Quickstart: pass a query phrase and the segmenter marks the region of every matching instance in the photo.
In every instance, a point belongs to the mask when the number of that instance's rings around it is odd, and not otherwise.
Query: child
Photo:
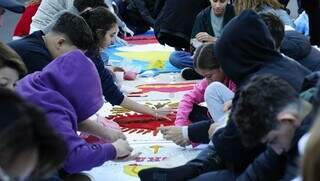
[[[196,71],[205,78],[194,87],[194,89],[185,94],[180,103],[178,109],[177,116],[175,121],[175,125],[179,127],[182,134],[191,136],[195,134],[188,131],[189,130],[187,126],[193,122],[208,120],[208,118],[199,118],[205,116],[192,116],[197,118],[190,121],[190,114],[195,114],[194,112],[197,105],[205,101],[207,104],[208,110],[214,122],[219,122],[225,113],[224,108],[224,104],[232,100],[236,88],[235,84],[226,77],[223,72],[220,68],[219,62],[215,56],[213,49],[213,44],[209,43],[201,46],[196,50],[194,58],[194,66]],[[162,128],[162,132],[164,133],[164,137],[174,141],[179,142],[174,135],[174,127],[166,127],[169,129]],[[207,127],[207,130],[204,130],[207,134],[209,127]],[[188,140],[190,139],[186,136],[185,136]]]
[[[45,33],[41,31],[37,31],[27,36],[22,39],[13,41],[7,44],[18,53],[27,67],[28,73],[32,73],[36,71],[40,71],[55,58],[64,53],[77,48],[84,50],[88,49],[92,43],[92,33],[89,27],[83,18],[74,14],[68,12],[64,12],[60,14],[59,13],[59,17],[49,32]]]
[[[11,91],[6,89],[0,88],[0,134],[1,138],[0,147],[0,180],[25,180],[30,177],[34,180],[38,180],[44,177],[48,177],[53,172],[61,166],[66,156],[67,151],[63,140],[58,137],[47,123],[44,113],[18,96],[18,95]]]
[[[21,78],[26,72],[26,68],[18,54],[15,52],[10,48],[4,44],[5,43],[0,42],[0,87],[11,89],[13,90],[19,78]]]
[[[199,48],[192,42],[198,42],[199,44],[206,43],[212,43],[216,41],[220,36],[222,32],[224,27],[235,15],[234,9],[232,5],[228,4],[228,0],[210,0],[211,5],[203,10],[197,15],[192,29],[190,42],[194,48]],[[191,52],[181,51],[175,51],[170,55],[169,60],[171,64],[178,68],[184,68],[193,66],[193,60]],[[193,76],[185,76],[185,73],[182,72],[183,78],[188,80],[193,79],[197,78]],[[190,71],[190,69],[185,69]]]
[[[101,165],[106,161],[130,155],[132,150],[127,141],[119,139],[111,144],[91,144],[87,143],[77,135],[78,125],[95,113],[100,109],[103,104],[101,83],[100,82],[97,71],[91,60],[86,57],[80,50],[73,50],[59,57],[53,61],[40,72],[36,72],[27,76],[20,81],[17,87],[18,92],[28,100],[43,108],[47,115],[49,123],[66,142],[68,149],[68,156],[64,164],[64,170],[69,173],[73,173],[91,169]],[[95,124],[96,127],[87,129],[87,133],[96,135],[100,132],[107,131]]]
[[[39,5],[40,7],[41,0],[30,0],[24,12],[20,18],[15,28],[13,35],[13,40],[19,39],[25,36],[29,35],[31,22],[32,22],[32,18],[35,14],[37,12]]]
[[[164,168],[153,168],[140,171],[139,175],[142,181],[147,180],[159,180],[157,178],[161,178],[164,180],[175,180],[179,181],[192,179],[196,181],[209,180],[266,180],[291,180],[297,172],[297,142],[302,135],[308,130],[312,123],[308,116],[311,110],[311,104],[302,102],[298,99],[298,95],[295,89],[289,85],[286,81],[276,76],[266,75],[259,75],[251,78],[237,93],[233,101],[233,105],[230,116],[235,125],[240,137],[240,142],[247,146],[243,148],[247,154],[252,154],[249,150],[257,146],[262,150],[261,154],[256,153],[255,159],[250,159],[248,167],[241,171],[234,171],[234,166],[219,157],[215,157],[216,153],[213,149],[211,152],[202,152],[193,160],[182,166],[168,169]],[[211,163],[218,162],[225,164],[218,166]],[[234,155],[239,155],[238,150],[232,150]],[[216,145],[210,145],[212,148]],[[243,160],[243,157],[238,158]],[[212,159],[206,160],[210,157]]]
[[[93,33],[94,44],[85,54],[93,61],[97,68],[100,77],[104,95],[105,99],[113,105],[119,105],[123,107],[133,111],[151,115],[157,118],[166,118],[166,114],[168,112],[161,109],[155,110],[143,105],[137,103],[125,96],[123,94],[115,84],[112,75],[110,71],[104,67],[104,63],[100,55],[100,52],[109,46],[113,42],[116,37],[118,32],[118,28],[116,18],[109,10],[103,7],[99,7],[94,9],[85,11],[80,15],[85,19],[87,23],[90,27]]]

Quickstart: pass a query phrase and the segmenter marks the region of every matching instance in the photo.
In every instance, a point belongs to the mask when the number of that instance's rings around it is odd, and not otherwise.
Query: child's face
[[[225,76],[222,70],[220,69],[214,69],[210,70],[206,69],[197,69],[196,71],[201,75],[206,78],[209,84],[215,81],[222,82],[224,81],[225,77]]]
[[[13,90],[14,90],[17,80],[18,82],[19,76],[19,75],[17,71],[11,68],[7,67],[2,67],[4,68],[0,68],[0,87],[7,88]]]
[[[225,9],[227,5],[227,2],[229,1],[225,0],[210,0],[211,5],[214,13],[216,16],[223,16],[224,14]]]
[[[104,40],[101,46],[102,46],[101,48],[103,49],[109,46],[115,39],[117,35],[119,30],[117,24],[114,24],[112,28],[108,31],[107,31],[105,35]]]

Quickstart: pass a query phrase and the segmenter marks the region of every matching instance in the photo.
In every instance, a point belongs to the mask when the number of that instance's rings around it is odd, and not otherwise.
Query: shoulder
[[[197,16],[197,17],[201,18],[200,17],[210,16],[211,6],[208,7],[199,12]]]
[[[41,31],[37,31],[19,40],[11,41],[13,42],[8,43],[9,46],[17,51],[19,50],[22,51],[47,51],[47,49],[42,38],[42,34],[43,35]]]

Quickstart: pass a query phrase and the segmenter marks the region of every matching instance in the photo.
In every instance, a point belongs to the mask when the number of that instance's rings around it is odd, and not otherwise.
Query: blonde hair
[[[235,3],[235,11],[237,15],[241,14],[241,12],[247,9],[252,9],[259,12],[263,5],[267,5],[274,9],[279,9],[283,7],[278,1],[279,0],[236,0]]]
[[[27,71],[26,67],[23,62],[20,56],[13,50],[5,44],[1,42],[0,43],[0,68],[9,67],[17,71],[19,75],[20,78],[27,73]]]
[[[320,177],[320,171],[319,173],[320,163],[320,122],[319,115],[317,121],[314,125],[311,130],[311,134],[308,141],[307,142],[306,148],[302,159],[302,172],[303,180],[306,181],[318,181]]]
[[[28,5],[39,5],[40,4],[42,0],[30,0],[28,3]]]

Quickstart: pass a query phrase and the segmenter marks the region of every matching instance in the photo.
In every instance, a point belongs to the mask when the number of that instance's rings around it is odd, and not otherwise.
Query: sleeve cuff
[[[182,126],[182,134],[183,138],[189,140],[188,131],[188,126]]]

